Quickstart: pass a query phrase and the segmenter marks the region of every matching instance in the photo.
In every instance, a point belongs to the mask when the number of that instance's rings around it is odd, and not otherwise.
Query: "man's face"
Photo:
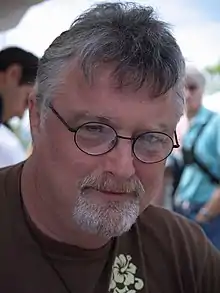
[[[44,125],[40,128],[37,118],[35,105],[31,110],[31,121],[34,140],[34,154],[37,158],[39,171],[45,174],[49,192],[45,200],[61,217],[70,219],[82,229],[88,232],[108,237],[117,236],[130,229],[140,213],[146,208],[152,199],[160,190],[163,178],[164,168],[164,161],[153,164],[146,164],[136,159],[132,151],[132,142],[127,139],[119,139],[118,143],[114,149],[104,155],[94,156],[86,154],[77,147],[74,141],[74,133],[69,131],[50,109]],[[164,96],[153,99],[144,87],[135,92],[128,88],[121,90],[116,89],[112,85],[108,69],[100,72],[93,86],[89,86],[81,73],[76,71],[69,73],[59,95],[55,96],[52,102],[54,108],[73,129],[87,122],[104,122],[114,128],[119,135],[127,137],[135,136],[148,131],[163,131],[172,137],[176,126],[176,112],[171,91]],[[92,127],[86,129],[91,133],[89,139],[102,130]],[[86,145],[88,137],[81,137]]]
[[[190,113],[194,114],[197,112],[201,105],[202,100],[203,90],[202,88],[196,79],[191,78],[187,78],[186,81],[185,88],[186,106],[187,113],[192,114]]]

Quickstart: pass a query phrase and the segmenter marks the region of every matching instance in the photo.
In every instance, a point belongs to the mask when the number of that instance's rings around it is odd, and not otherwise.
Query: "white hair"
[[[203,88],[205,87],[206,81],[204,76],[201,71],[199,71],[196,67],[192,66],[187,66],[186,69],[186,79],[188,78],[194,80],[196,81],[194,82],[197,82],[200,87]]]

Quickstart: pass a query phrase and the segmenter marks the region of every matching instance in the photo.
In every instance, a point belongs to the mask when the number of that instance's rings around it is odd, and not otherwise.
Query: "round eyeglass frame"
[[[173,138],[169,135],[163,132],[157,131],[147,131],[138,135],[137,136],[133,138],[131,137],[127,137],[119,135],[114,128],[109,125],[105,123],[101,123],[94,121],[86,122],[75,128],[70,127],[68,124],[52,105],[53,104],[49,104],[49,107],[55,115],[70,132],[74,133],[74,141],[77,147],[84,153],[88,155],[95,156],[100,156],[108,153],[114,149],[117,145],[120,138],[121,139],[130,140],[132,144],[132,151],[135,157],[141,162],[145,164],[153,164],[161,162],[165,160],[172,152],[174,148],[179,148],[179,145],[177,135],[175,130],[174,134],[174,138],[176,142],[175,144]],[[78,143],[77,138],[77,132],[84,126],[90,124],[97,124],[106,126],[112,130],[114,132],[115,136],[115,141],[113,145],[108,149],[104,152],[99,153],[97,154],[93,154],[86,151],[82,148],[80,146]],[[140,137],[148,133],[162,134],[165,136],[169,138],[172,143],[172,147],[170,151],[164,158],[157,161],[149,162],[142,160],[137,156],[135,149],[135,144]]]

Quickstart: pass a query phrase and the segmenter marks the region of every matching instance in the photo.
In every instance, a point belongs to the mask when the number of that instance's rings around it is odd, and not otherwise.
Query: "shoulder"
[[[21,144],[17,136],[9,129],[4,125],[2,125],[4,124],[0,125],[0,143],[6,145],[4,146],[13,147],[17,147],[18,145],[21,146]]]
[[[220,122],[220,114],[217,112],[211,110],[207,108],[203,107],[202,110],[202,114],[201,114],[206,120],[209,124],[217,123],[218,125]]]
[[[4,143],[6,139],[9,140],[9,144],[14,142],[15,140],[16,142],[15,136],[12,131],[8,129],[5,125],[1,124],[0,127],[0,134],[1,134],[0,138],[1,144],[3,141]]]
[[[164,262],[168,264],[170,268],[172,267],[174,272],[179,274],[183,282],[194,282],[198,283],[209,274],[206,270],[207,267],[212,270],[213,276],[209,276],[210,283],[213,283],[215,276],[219,274],[220,266],[220,254],[214,248],[207,239],[199,226],[193,222],[181,216],[162,208],[154,206],[149,206],[139,219],[139,226],[140,234],[142,239],[144,254],[148,255],[149,251],[157,257],[159,262]]]
[[[26,155],[24,150],[19,140],[14,133],[13,133],[9,130],[3,125],[1,125],[0,128],[0,167],[18,163],[26,158]]]
[[[197,241],[197,238],[200,237],[204,238],[203,232],[201,230],[196,224],[179,215],[164,208],[150,205],[143,213],[140,217],[139,225],[142,231],[149,233],[154,234],[161,238],[161,241],[165,244],[171,241],[178,243],[181,238],[181,244],[183,240],[190,241]]]
[[[160,240],[161,244],[170,249],[170,243],[176,246],[179,250],[182,247],[189,248],[189,250],[197,249],[196,247],[199,242],[204,244],[204,248],[207,244],[207,240],[201,228],[194,222],[189,220],[182,216],[168,210],[164,208],[150,205],[140,217],[139,222],[139,226],[142,233],[150,234],[154,239],[154,237]]]
[[[220,114],[218,113],[213,113],[212,123],[217,125],[220,126]]]
[[[210,133],[212,135],[213,139],[218,141],[219,140],[220,128],[220,114],[215,112],[212,112],[212,115],[210,121],[208,123],[208,133]]]
[[[0,168],[0,233],[3,233],[6,238],[7,232],[11,233],[11,220],[16,224],[19,220],[20,198],[20,187],[22,170],[24,163],[21,163],[16,165],[4,168]],[[5,229],[5,225],[7,225],[7,231]],[[2,244],[1,242],[0,240],[0,244]]]
[[[2,168],[0,168],[0,194],[1,196],[7,185],[13,187],[15,183],[19,181],[20,180],[21,170],[22,172],[23,163],[21,163],[16,165]]]

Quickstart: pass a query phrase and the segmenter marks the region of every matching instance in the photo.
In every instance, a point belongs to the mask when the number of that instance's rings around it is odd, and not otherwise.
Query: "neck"
[[[46,176],[43,174],[42,169],[38,170],[34,157],[33,156],[24,164],[21,181],[21,191],[24,204],[27,211],[32,221],[41,232],[52,239],[56,241],[79,247],[85,249],[98,249],[105,245],[110,240],[99,237],[96,235],[89,234],[83,231],[73,223],[73,219],[71,217],[71,212],[67,207],[63,207],[58,204],[56,206],[56,200],[51,197],[54,189],[47,188]]]

